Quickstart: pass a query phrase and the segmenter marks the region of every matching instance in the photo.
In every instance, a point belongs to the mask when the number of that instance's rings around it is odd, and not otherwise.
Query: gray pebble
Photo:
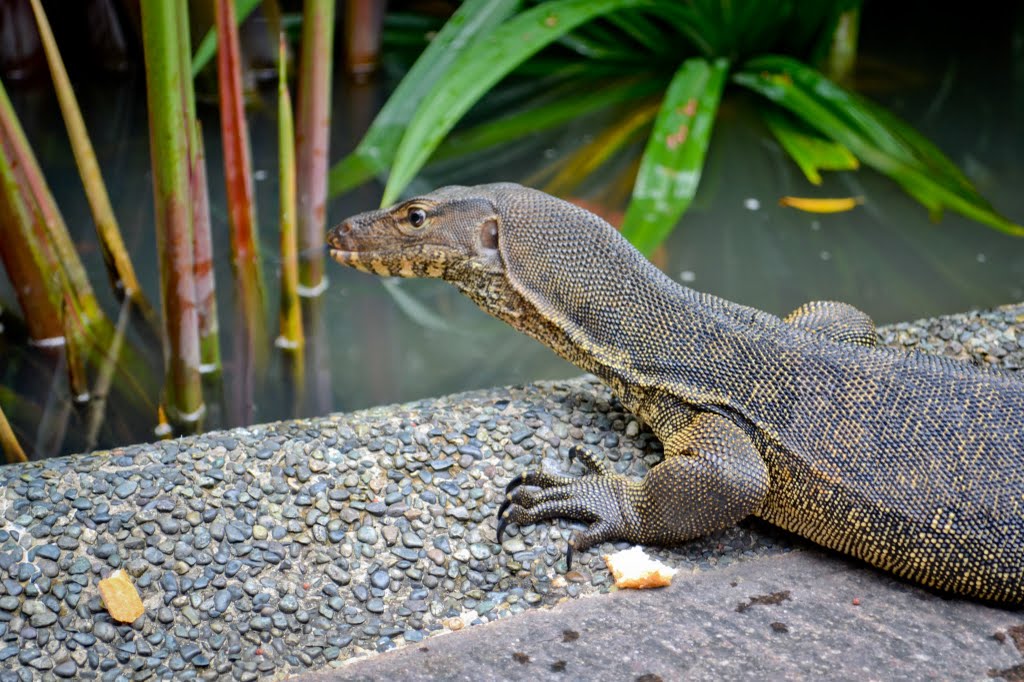
[[[288,614],[295,613],[298,609],[298,600],[292,595],[286,595],[279,600],[278,607],[281,612]]]
[[[402,542],[405,547],[410,548],[419,548],[424,546],[423,540],[416,532],[409,531],[402,534]]]
[[[381,569],[372,573],[370,577],[371,585],[376,588],[381,589],[387,589],[391,581],[387,571]]]
[[[114,494],[123,499],[128,497],[136,492],[138,488],[138,483],[134,480],[129,480],[117,485],[114,489]]]
[[[78,664],[72,659],[68,659],[59,664],[54,667],[52,672],[58,677],[65,678],[74,678],[78,673]]]
[[[116,635],[116,630],[111,624],[104,621],[99,621],[93,627],[92,634],[100,640],[108,643],[112,641]]]

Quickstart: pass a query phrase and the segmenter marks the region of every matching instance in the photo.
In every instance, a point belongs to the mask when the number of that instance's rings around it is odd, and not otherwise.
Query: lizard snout
[[[350,220],[346,220],[334,226],[328,233],[327,238],[327,243],[333,248],[347,251],[351,250],[350,237],[353,230],[353,226]]]

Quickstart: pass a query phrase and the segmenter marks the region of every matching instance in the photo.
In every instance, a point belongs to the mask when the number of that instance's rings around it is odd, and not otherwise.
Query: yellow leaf
[[[821,198],[808,198],[785,196],[780,199],[779,204],[807,212],[816,213],[832,213],[843,212],[851,210],[856,206],[864,202],[863,197]]]

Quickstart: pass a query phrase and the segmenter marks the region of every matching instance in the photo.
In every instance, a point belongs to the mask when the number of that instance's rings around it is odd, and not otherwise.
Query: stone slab
[[[564,603],[550,610],[538,610],[345,665],[333,671],[301,676],[302,682],[326,682],[330,680],[552,680],[709,680],[738,679],[975,680],[996,677],[1019,680],[1024,673],[1024,613],[945,597],[905,584],[858,563],[811,549],[744,561],[724,568],[679,575],[669,588],[639,591],[627,590]]]

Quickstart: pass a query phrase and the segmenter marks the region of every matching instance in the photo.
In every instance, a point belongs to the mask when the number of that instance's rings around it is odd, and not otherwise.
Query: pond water
[[[697,199],[667,243],[659,262],[669,275],[693,287],[781,315],[810,299],[842,299],[862,308],[880,324],[1024,300],[1024,242],[949,213],[938,225],[891,181],[869,170],[828,176],[824,188],[811,188],[768,135],[742,96],[729,96],[719,117]],[[215,108],[207,103],[199,112],[205,124],[217,260],[217,289],[225,364],[224,385],[206,423],[209,428],[370,406],[480,387],[575,375],[579,372],[543,347],[480,312],[452,288],[438,281],[382,280],[327,263],[330,287],[309,312],[317,318],[309,354],[307,386],[297,398],[285,378],[288,369],[276,354],[249,397],[245,369],[237,361],[232,283]],[[1017,222],[1024,221],[1024,25],[1019,11],[982,19],[921,14],[898,17],[872,15],[870,5],[862,29],[862,91],[904,118],[933,140],[963,168],[997,209]],[[151,301],[158,298],[143,73],[75,84],[128,247]],[[83,435],[85,413],[70,407],[59,362],[22,343],[13,293],[5,279],[0,285],[3,406],[23,443],[41,455],[75,452],[92,445]],[[104,305],[116,317],[92,223],[51,91],[43,87],[8,88]],[[441,185],[529,179],[543,166],[583,145],[600,128],[601,115],[499,150],[427,169],[411,188],[414,193]],[[270,321],[276,324],[276,111],[271,92],[249,112]],[[336,159],[355,144],[394,83],[384,74],[368,85],[354,85],[339,77],[334,94],[331,157]],[[152,439],[155,404],[114,393],[96,443],[100,447]],[[783,195],[864,196],[865,204],[846,214],[812,215],[777,206]],[[372,183],[330,203],[330,223],[378,205],[381,185]],[[610,199],[614,173],[586,182],[580,195],[612,212],[625,206]],[[638,145],[619,161],[625,166],[643,150]],[[277,330],[267,330],[268,346]]]

